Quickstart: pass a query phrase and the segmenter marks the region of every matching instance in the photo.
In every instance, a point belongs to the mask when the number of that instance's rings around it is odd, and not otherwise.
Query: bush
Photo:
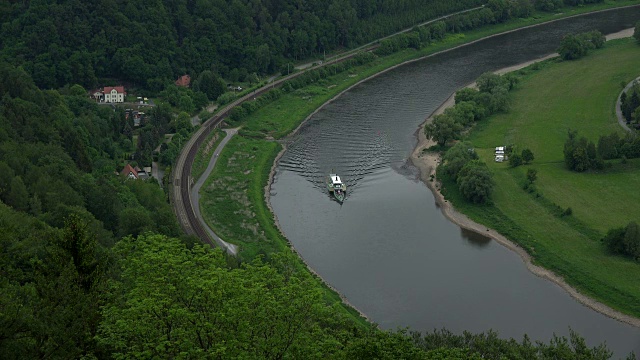
[[[531,150],[527,148],[526,148],[522,150],[521,154],[522,160],[524,164],[527,164],[534,160],[534,156]]]
[[[527,174],[526,175],[528,182],[532,184],[533,183],[537,180],[537,170],[535,169],[531,169],[531,168],[527,170]]]
[[[606,236],[602,240],[603,242],[611,252],[629,256],[636,260],[640,260],[640,226],[635,222],[630,222],[625,228],[617,228],[609,230]]]
[[[509,165],[512,167],[516,167],[522,165],[523,161],[521,155],[517,154],[512,154],[509,158]]]
[[[231,92],[226,92],[228,93],[224,93],[217,98],[217,102],[219,105],[223,105],[231,102],[236,99],[236,95],[235,94]]]

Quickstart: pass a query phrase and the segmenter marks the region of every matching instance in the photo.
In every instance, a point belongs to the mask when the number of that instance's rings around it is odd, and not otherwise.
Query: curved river
[[[570,328],[583,335],[591,347],[605,341],[619,358],[633,350],[640,354],[640,330],[606,317],[575,301],[560,287],[529,272],[519,256],[487,238],[463,231],[445,218],[437,207],[432,193],[418,178],[418,172],[407,160],[417,142],[415,132],[419,125],[456,90],[475,80],[480,74],[535,59],[554,52],[564,34],[597,29],[606,34],[631,27],[640,17],[640,6],[577,17],[502,35],[400,67],[356,86],[315,114],[292,139],[278,165],[271,191],[271,204],[285,234],[308,264],[349,300],[351,304],[385,329],[409,327],[413,330],[426,331],[444,327],[455,332],[497,330],[502,337],[521,339],[526,332],[533,340],[547,341],[555,334],[568,336]],[[345,179],[349,188],[349,196],[342,206],[328,198],[323,178],[333,169]]]

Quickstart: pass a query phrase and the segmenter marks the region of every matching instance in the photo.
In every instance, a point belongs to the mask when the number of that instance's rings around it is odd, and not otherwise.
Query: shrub
[[[526,148],[522,150],[521,154],[522,160],[524,164],[527,164],[534,160],[534,156],[531,150],[527,148]]]
[[[515,167],[520,166],[523,162],[522,156],[518,154],[512,154],[509,158],[509,164],[511,167]]]

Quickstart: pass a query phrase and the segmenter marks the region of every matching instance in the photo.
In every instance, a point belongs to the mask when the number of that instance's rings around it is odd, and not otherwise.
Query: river
[[[271,190],[271,204],[285,234],[307,263],[353,305],[384,329],[409,328],[413,330],[427,331],[444,327],[455,332],[497,330],[501,336],[520,340],[525,333],[535,340],[547,341],[555,334],[568,336],[570,328],[583,335],[591,346],[606,342],[619,358],[633,350],[640,355],[640,330],[602,315],[572,299],[562,288],[530,273],[519,256],[490,239],[463,231],[445,218],[437,207],[432,193],[418,178],[418,171],[407,161],[417,141],[415,134],[418,125],[457,89],[472,82],[481,74],[535,59],[554,52],[564,34],[597,29],[606,34],[631,27],[640,17],[640,6],[567,19],[494,37],[397,68],[354,87],[316,113],[292,138],[287,150],[279,161]],[[328,198],[323,178],[333,169],[345,179],[349,188],[349,196],[342,206]]]

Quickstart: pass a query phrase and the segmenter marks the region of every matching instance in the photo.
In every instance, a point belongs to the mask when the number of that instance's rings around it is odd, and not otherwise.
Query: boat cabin
[[[336,189],[341,189],[343,186],[343,184],[339,176],[335,174],[331,174],[329,175],[332,187]]]

